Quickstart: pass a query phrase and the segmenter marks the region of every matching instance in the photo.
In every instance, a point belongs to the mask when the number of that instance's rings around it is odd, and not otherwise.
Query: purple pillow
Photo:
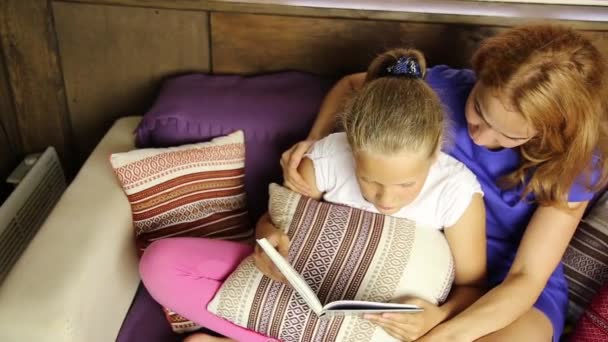
[[[265,211],[268,198],[268,183],[281,181],[281,172],[279,161],[281,153],[296,142],[306,138],[320,107],[322,100],[334,81],[302,72],[283,72],[272,74],[246,77],[231,75],[218,76],[203,74],[192,74],[169,79],[163,84],[158,98],[152,107],[145,115],[136,132],[136,147],[165,147],[209,140],[215,137],[227,134],[239,129],[244,131],[246,147],[246,174],[245,185],[248,198],[250,214],[254,220]]]

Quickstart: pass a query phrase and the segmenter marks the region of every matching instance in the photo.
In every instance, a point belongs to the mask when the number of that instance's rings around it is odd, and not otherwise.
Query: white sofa
[[[108,160],[111,153],[132,150],[134,146],[134,130],[142,117],[126,117],[117,121],[92,153],[0,288],[0,341],[12,342],[31,341],[70,342],[105,342],[114,341],[139,283],[136,249],[134,243],[130,206],[115,176]]]

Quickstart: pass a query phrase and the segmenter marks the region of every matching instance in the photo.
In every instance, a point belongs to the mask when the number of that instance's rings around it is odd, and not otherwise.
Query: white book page
[[[261,239],[258,239],[257,242],[264,251],[282,273],[291,285],[317,315],[321,315],[323,307],[313,290],[312,290],[301,276],[265,238]]]
[[[390,303],[374,302],[354,300],[339,300],[326,304],[323,309],[324,313],[329,314],[333,311],[337,311],[345,313],[368,313],[391,312],[414,313],[424,311],[421,307],[414,305],[408,304]]]

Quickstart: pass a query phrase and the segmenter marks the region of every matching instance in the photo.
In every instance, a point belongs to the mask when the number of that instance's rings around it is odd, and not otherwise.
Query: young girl
[[[395,300],[425,306],[423,314],[387,314],[383,316],[405,322],[402,328],[384,327],[398,340],[415,340],[436,325],[472,303],[479,291],[475,286],[483,284],[485,271],[485,212],[480,187],[474,175],[462,163],[440,151],[445,127],[444,112],[438,97],[422,79],[425,72],[425,63],[422,54],[414,50],[392,50],[376,58],[370,66],[364,86],[360,89],[342,114],[342,125],[345,132],[333,134],[315,143],[310,152],[300,165],[299,170],[310,189],[310,197],[394,216],[408,218],[436,229],[443,229],[454,257],[456,273],[454,293],[461,293],[459,300],[437,307],[415,298],[400,298]],[[275,228],[265,216],[258,226],[257,235],[269,239],[282,251],[287,251],[289,242],[285,234]],[[281,279],[280,273],[276,270],[263,252],[256,248],[256,265],[271,278]]]
[[[453,293],[461,293],[458,299],[441,306],[433,306],[417,298],[394,298],[395,301],[421,305],[428,309],[418,314],[384,314],[389,318],[405,322],[401,328],[385,327],[388,332],[401,340],[415,340],[436,325],[467,307],[480,293],[479,287],[485,279],[485,213],[480,186],[475,177],[463,164],[440,151],[445,133],[446,120],[439,98],[422,79],[426,71],[423,55],[414,50],[392,50],[376,58],[370,66],[365,85],[350,103],[342,118],[345,133],[334,134],[318,142],[300,167],[308,185],[313,189],[312,197],[384,214],[413,219],[434,229],[443,229],[454,257],[456,274]],[[205,308],[224,278],[237,266],[249,247],[230,242],[199,239],[166,239],[154,243],[145,251],[140,268],[143,282],[155,299],[160,303],[212,330],[240,341],[267,341],[266,337],[235,326],[208,313]],[[287,236],[273,226],[267,215],[263,215],[256,228],[256,238],[266,237],[282,254],[287,254],[289,243]],[[282,276],[262,251],[256,248],[255,256],[256,264],[268,277],[281,280]],[[190,336],[189,341],[208,341],[219,339],[203,334]],[[215,253],[221,252],[223,264],[219,265]],[[212,274],[210,265],[220,274]]]
[[[494,288],[456,317],[438,326],[420,340],[427,341],[540,341],[559,340],[563,327],[567,303],[567,291],[560,260],[590,199],[608,182],[608,106],[606,62],[593,44],[574,30],[560,26],[537,25],[513,28],[483,42],[473,58],[473,71],[439,66],[429,70],[426,80],[438,93],[453,117],[455,145],[448,152],[469,167],[481,182],[487,210],[488,270],[489,285]],[[297,174],[296,166],[313,141],[327,134],[332,128],[336,111],[343,99],[364,85],[365,73],[344,77],[329,93],[307,141],[298,144],[284,154],[282,161],[286,184],[310,194],[312,189]],[[386,317],[370,316],[371,320],[384,327],[402,328],[403,323]],[[456,299],[461,295],[454,292],[448,302]]]

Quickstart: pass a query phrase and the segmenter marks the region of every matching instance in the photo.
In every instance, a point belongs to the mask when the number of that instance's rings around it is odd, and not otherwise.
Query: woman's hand
[[[316,140],[305,140],[295,144],[289,149],[282,154],[280,163],[283,171],[284,185],[293,191],[297,192],[306,196],[311,196],[312,190],[305,180],[298,172],[298,167],[303,158],[315,141]]]
[[[311,197],[312,191],[298,172],[298,167],[304,155],[316,140],[327,136],[335,127],[337,114],[341,109],[346,99],[356,91],[362,88],[366,78],[366,73],[362,72],[345,76],[336,83],[328,93],[322,103],[319,112],[307,139],[296,144],[282,154],[281,163],[284,179],[284,185],[292,190],[307,196]]]
[[[271,245],[287,260],[290,241],[287,235],[280,230],[273,226],[271,222],[266,220],[263,216],[256,228],[256,239],[266,238]],[[286,279],[270,259],[260,246],[256,242],[253,255],[256,267],[265,275],[274,280],[287,283]]]
[[[405,297],[394,302],[405,304],[412,304],[421,307],[424,311],[417,313],[393,313],[371,314],[367,314],[362,317],[382,327],[387,333],[401,341],[415,341],[441,322],[445,319],[446,315],[439,306],[433,304],[419,298]]]

